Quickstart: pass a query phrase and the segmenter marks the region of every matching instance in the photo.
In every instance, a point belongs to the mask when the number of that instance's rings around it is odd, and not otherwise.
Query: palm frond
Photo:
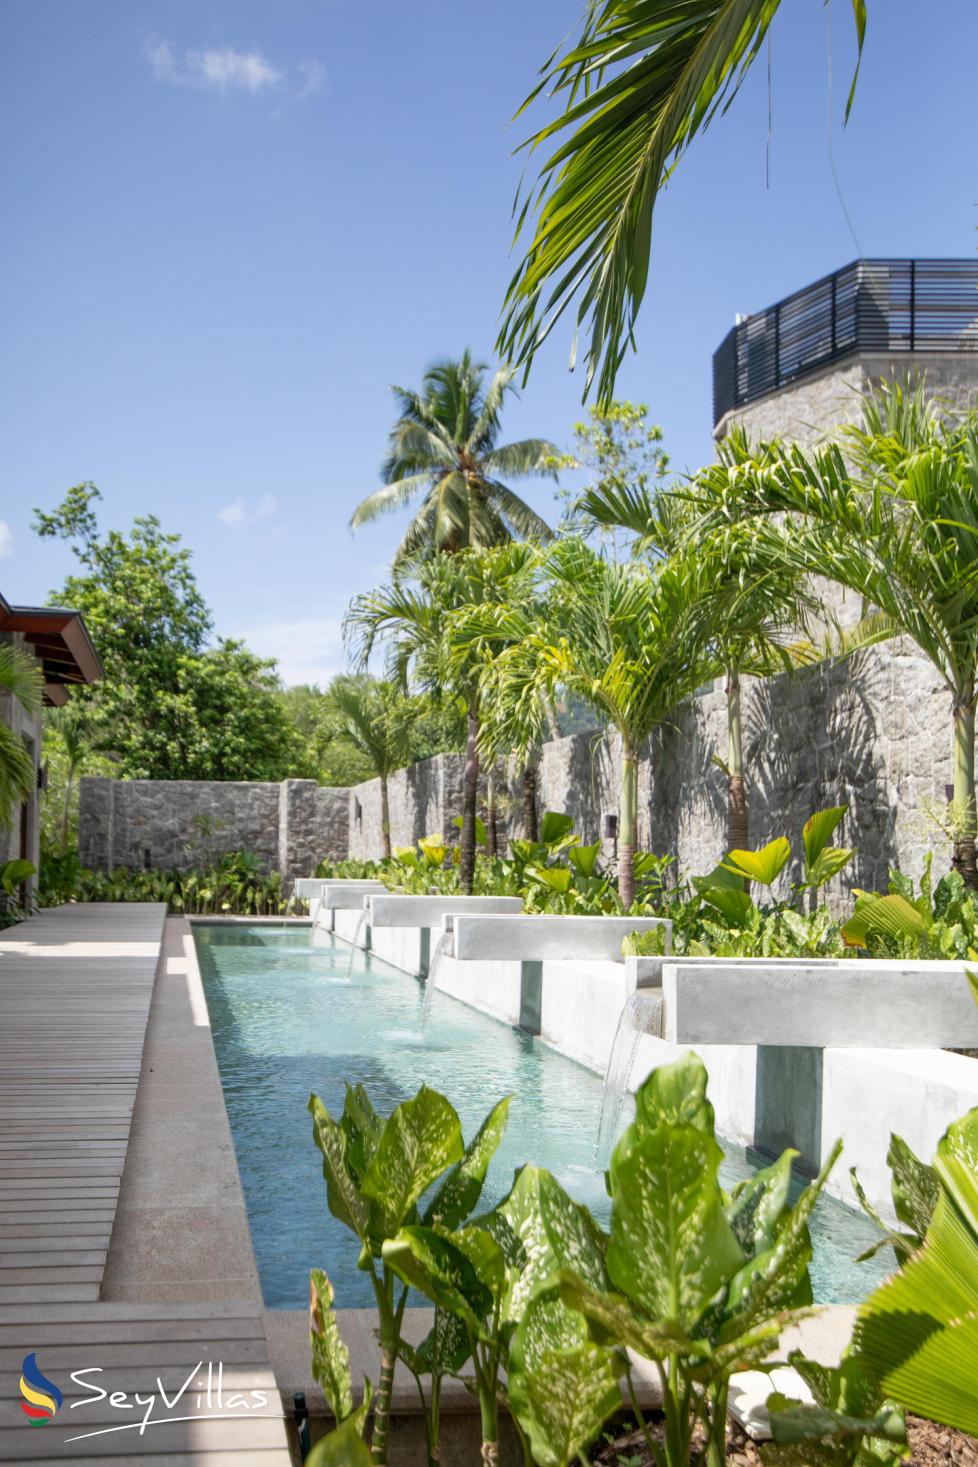
[[[533,134],[524,146],[534,150],[551,146],[534,189],[517,200],[517,237],[531,214],[536,216],[532,241],[509,286],[498,344],[501,356],[528,369],[537,350],[566,311],[577,301],[577,326],[587,329],[585,396],[596,374],[601,404],[612,400],[616,374],[631,337],[647,283],[654,206],[662,189],[688,145],[732,99],[759,50],[780,0],[593,0],[579,41],[551,58],[525,107],[543,91],[566,99],[565,113]],[[854,0],[859,48],[863,41],[864,0]]]

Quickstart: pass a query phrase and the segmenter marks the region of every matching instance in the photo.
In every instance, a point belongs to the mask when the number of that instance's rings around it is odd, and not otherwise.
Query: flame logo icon
[[[53,1418],[63,1401],[63,1394],[55,1384],[44,1376],[36,1362],[36,1355],[32,1352],[26,1356],[23,1362],[19,1387],[22,1398],[20,1405],[32,1426],[47,1424]]]

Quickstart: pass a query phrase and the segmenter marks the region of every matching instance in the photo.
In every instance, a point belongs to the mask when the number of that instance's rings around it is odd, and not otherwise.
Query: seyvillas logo
[[[63,1402],[63,1394],[55,1384],[44,1376],[37,1364],[36,1354],[32,1352],[26,1356],[23,1362],[19,1387],[22,1398],[20,1406],[32,1426],[45,1425],[51,1421]]]

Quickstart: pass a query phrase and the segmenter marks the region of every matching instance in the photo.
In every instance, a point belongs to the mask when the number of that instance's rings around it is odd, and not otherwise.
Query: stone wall
[[[347,852],[347,791],[321,787],[311,780],[289,780],[281,783],[127,780],[86,777],[80,782],[79,845],[82,864],[99,870],[119,867],[185,870],[208,865],[229,851],[247,850],[259,858],[265,871],[280,870],[286,878],[310,875],[319,859],[343,859]]]

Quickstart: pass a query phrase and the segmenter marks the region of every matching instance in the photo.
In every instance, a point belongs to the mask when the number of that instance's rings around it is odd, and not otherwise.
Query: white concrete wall
[[[436,989],[507,1024],[515,1026],[519,1024],[521,1001],[521,962],[471,962],[459,961],[448,955],[439,957],[433,976]],[[439,934],[432,932],[432,953]]]
[[[433,939],[434,933],[425,941],[427,930],[419,927],[376,927],[370,924],[370,950],[386,962],[414,976],[423,976],[427,969],[427,953],[430,949],[429,944]]]

